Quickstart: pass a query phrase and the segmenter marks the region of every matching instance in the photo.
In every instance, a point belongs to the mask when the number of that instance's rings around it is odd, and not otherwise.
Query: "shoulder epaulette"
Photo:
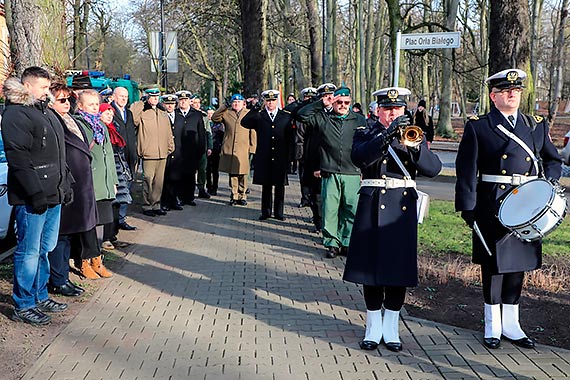
[[[533,116],[536,122],[539,123],[543,121],[544,119],[543,117],[538,115],[535,115]]]
[[[479,120],[479,116],[477,115],[473,115],[468,118],[471,120]]]
[[[368,127],[364,126],[359,126],[355,128],[358,130],[366,129]]]
[[[291,112],[287,110],[283,109],[282,110],[282,111],[288,114],[291,114]]]

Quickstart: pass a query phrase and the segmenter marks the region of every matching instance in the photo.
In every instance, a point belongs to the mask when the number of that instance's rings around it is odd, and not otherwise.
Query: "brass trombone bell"
[[[412,147],[416,147],[422,142],[423,136],[423,131],[420,127],[413,125],[404,128],[400,130],[400,143],[406,146]]]

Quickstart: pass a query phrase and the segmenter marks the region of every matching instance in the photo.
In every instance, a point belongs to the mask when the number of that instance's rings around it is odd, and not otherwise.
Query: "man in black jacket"
[[[124,138],[126,143],[125,150],[125,157],[134,181],[136,173],[136,167],[138,162],[137,147],[137,133],[133,118],[132,112],[127,107],[129,97],[128,90],[123,87],[116,87],[113,92],[113,102],[111,103],[115,111],[113,121],[120,135]],[[119,221],[118,228],[124,230],[136,230],[136,227],[129,225],[126,221],[126,217],[128,204],[124,203],[119,206]],[[131,182],[129,182],[129,190]]]
[[[47,285],[50,271],[47,253],[55,248],[59,231],[61,203],[71,201],[70,180],[66,171],[65,149],[63,128],[54,111],[48,108],[48,98],[51,81],[49,73],[40,67],[29,67],[23,73],[21,81],[15,78],[6,79],[2,90],[8,102],[2,120],[1,129],[8,165],[8,199],[14,210],[17,228],[17,245],[14,255],[14,277],[13,296],[15,310],[12,319],[36,325],[48,324],[51,318],[46,312],[60,312],[66,309],[68,305],[51,300],[48,296]]]

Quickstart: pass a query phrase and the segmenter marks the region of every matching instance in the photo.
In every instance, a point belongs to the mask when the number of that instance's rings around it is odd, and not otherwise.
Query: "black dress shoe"
[[[386,343],[385,341],[385,345],[387,349],[391,351],[396,352],[402,351],[402,344],[399,342],[390,342]]]
[[[309,202],[305,202],[303,201],[299,204],[298,208],[310,207],[310,203]]]
[[[55,294],[72,297],[73,296],[78,296],[82,293],[78,291],[74,288],[75,287],[69,286],[66,282],[66,284],[59,286],[48,286],[48,291],[49,289],[50,293]]]
[[[121,230],[132,231],[137,229],[137,227],[129,225],[129,224],[125,222],[123,223],[119,223],[118,228]]]
[[[336,257],[339,253],[339,248],[337,247],[328,247],[328,251],[326,255],[327,258],[331,258],[331,259]]]
[[[519,347],[530,349],[535,348],[535,341],[527,337],[524,337],[520,339],[515,340],[507,337],[503,335],[502,337],[506,340]]]
[[[500,339],[491,337],[492,338],[484,338],[483,341],[484,345],[488,348],[491,349],[495,349],[499,348],[500,344]]]
[[[198,197],[201,198],[208,199],[210,198],[210,194],[204,190],[200,191],[199,190],[199,194]]]
[[[184,209],[183,208],[181,205],[176,205],[172,207],[172,210],[180,211]]]
[[[153,210],[156,216],[157,215],[162,216],[167,215],[167,212],[161,209],[156,209],[158,210]]]
[[[348,249],[349,248],[344,246],[342,247],[341,247],[339,252],[341,256],[347,256]]]
[[[236,204],[242,206],[247,206],[248,202],[247,201],[242,199],[243,200],[238,200],[237,199]]]
[[[258,219],[261,220],[266,220],[270,217],[267,215],[261,214],[263,215],[260,215]]]
[[[154,210],[145,210],[144,209],[143,214],[147,216],[154,217],[157,215]]]
[[[246,194],[250,194],[250,189],[248,188],[245,192]]]
[[[236,204],[236,201],[232,199],[231,199],[228,204],[228,205],[233,206]]]
[[[209,191],[209,194],[212,196],[217,196],[217,190],[213,190]]]
[[[66,284],[67,285],[74,288],[77,291],[81,293],[85,292],[85,289],[80,286],[79,286],[68,280]]]
[[[282,221],[283,221],[286,219],[282,216],[275,216],[275,219]]]
[[[197,203],[193,200],[190,201],[185,204],[192,206],[197,206]]]
[[[373,350],[377,349],[378,345],[379,344],[373,341],[364,340],[359,343],[360,348],[364,350]]]
[[[171,208],[167,206],[163,206],[162,205],[161,210],[166,211],[170,211],[171,209]]]

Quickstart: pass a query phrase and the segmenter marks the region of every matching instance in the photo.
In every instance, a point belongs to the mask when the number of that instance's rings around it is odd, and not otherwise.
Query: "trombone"
[[[414,125],[410,125],[400,129],[400,144],[410,147],[416,147],[421,144],[423,137],[423,130],[419,127]]]

